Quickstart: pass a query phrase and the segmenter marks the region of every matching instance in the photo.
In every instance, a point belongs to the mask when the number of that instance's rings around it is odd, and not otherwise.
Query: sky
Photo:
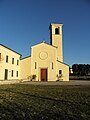
[[[31,53],[31,46],[35,45],[43,41],[50,43],[50,34],[49,27],[50,23],[54,23],[63,24],[63,46],[64,62],[71,66],[71,65],[76,64],[90,64],[90,14],[90,0],[0,0],[0,43],[20,53],[24,57],[28,57]]]

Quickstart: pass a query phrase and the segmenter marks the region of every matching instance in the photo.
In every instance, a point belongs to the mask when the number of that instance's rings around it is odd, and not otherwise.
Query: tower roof
[[[63,26],[63,24],[62,24],[50,23],[49,30],[51,27],[52,26],[56,26],[54,27]]]

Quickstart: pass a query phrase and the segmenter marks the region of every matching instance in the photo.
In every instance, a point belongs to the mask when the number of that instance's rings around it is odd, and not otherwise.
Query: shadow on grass
[[[77,104],[78,106],[78,104],[87,105],[89,106],[88,103],[86,103],[82,101],[82,103],[78,101],[79,102],[75,101],[74,102],[70,100],[60,99],[48,97],[41,96],[33,95],[29,93],[30,94],[26,93],[22,92],[24,93],[20,92],[17,92],[19,91],[15,92],[10,90],[5,89],[7,90],[2,90],[6,92],[10,92],[16,94],[21,95],[25,97],[30,97],[31,99],[31,97],[35,98],[40,99],[51,101],[61,103],[67,103],[68,105],[72,105],[70,104],[75,105]],[[90,97],[90,96],[89,95],[89,97]]]
[[[50,98],[49,92],[47,94],[39,94],[39,90],[38,93],[38,95],[36,95],[35,96],[35,91],[33,92],[34,94],[28,93],[26,91],[22,91],[25,89],[18,88],[20,89],[13,88],[15,89],[10,88],[0,89],[3,94],[7,95],[9,92],[12,96],[11,97],[15,99],[10,100],[9,97],[3,96],[3,95],[1,96],[3,100],[3,103],[4,104],[0,103],[0,115],[2,119],[2,120],[6,119],[7,120],[41,120],[78,120],[80,119],[85,120],[89,120],[90,116],[89,117],[90,110],[90,106],[89,102],[86,101],[81,99],[80,101],[72,99],[65,99],[65,96],[61,97],[55,97],[51,96]],[[62,93],[68,95],[68,92],[71,92],[69,91],[66,93]],[[75,95],[77,95],[77,92],[75,92]],[[48,94],[49,96],[49,97],[47,96]],[[49,91],[52,92],[54,91]],[[31,88],[30,90],[32,90]],[[56,93],[52,93],[54,94]],[[58,95],[57,93],[56,95]],[[89,95],[88,97],[90,97]],[[19,92],[20,91],[22,92]]]

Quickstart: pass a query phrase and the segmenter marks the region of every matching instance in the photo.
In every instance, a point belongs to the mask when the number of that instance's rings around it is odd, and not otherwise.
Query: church
[[[28,79],[33,81],[69,81],[69,65],[63,63],[63,57],[62,34],[62,30],[63,24],[50,24],[50,28],[49,26],[50,32],[50,44],[49,44],[45,42],[40,43],[31,47],[31,56],[29,56],[25,58],[21,58],[21,54],[20,54],[9,48],[1,44],[0,45],[0,80],[11,80],[15,79],[20,80],[28,80]]]
[[[50,32],[50,44],[48,44],[44,42],[41,43],[31,47],[31,56],[30,56],[26,58],[21,60],[21,78],[26,79],[28,75],[29,76],[32,75],[36,76],[36,81],[55,81],[59,80],[64,81],[69,81],[69,66],[67,64],[63,63],[63,56],[62,35],[62,30],[63,24],[50,24],[50,28],[49,26]]]

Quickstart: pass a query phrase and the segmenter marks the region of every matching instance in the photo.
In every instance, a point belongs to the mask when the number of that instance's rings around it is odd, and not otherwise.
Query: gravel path
[[[78,80],[80,81],[76,80],[70,80],[69,82],[63,81],[65,82],[56,82],[50,81],[52,82],[30,82],[32,81],[28,82],[23,82],[20,84],[25,84],[38,85],[90,85],[90,81],[84,81]]]
[[[84,81],[80,80],[71,80],[67,82],[66,81],[58,82],[54,81],[48,82],[42,82],[38,81],[40,82],[36,81],[38,82],[32,81],[25,81],[21,82],[18,80],[8,80],[4,81],[0,81],[0,85],[9,84],[18,84],[16,83],[21,84],[25,84],[38,85],[90,85],[90,81],[86,81],[82,80]]]

